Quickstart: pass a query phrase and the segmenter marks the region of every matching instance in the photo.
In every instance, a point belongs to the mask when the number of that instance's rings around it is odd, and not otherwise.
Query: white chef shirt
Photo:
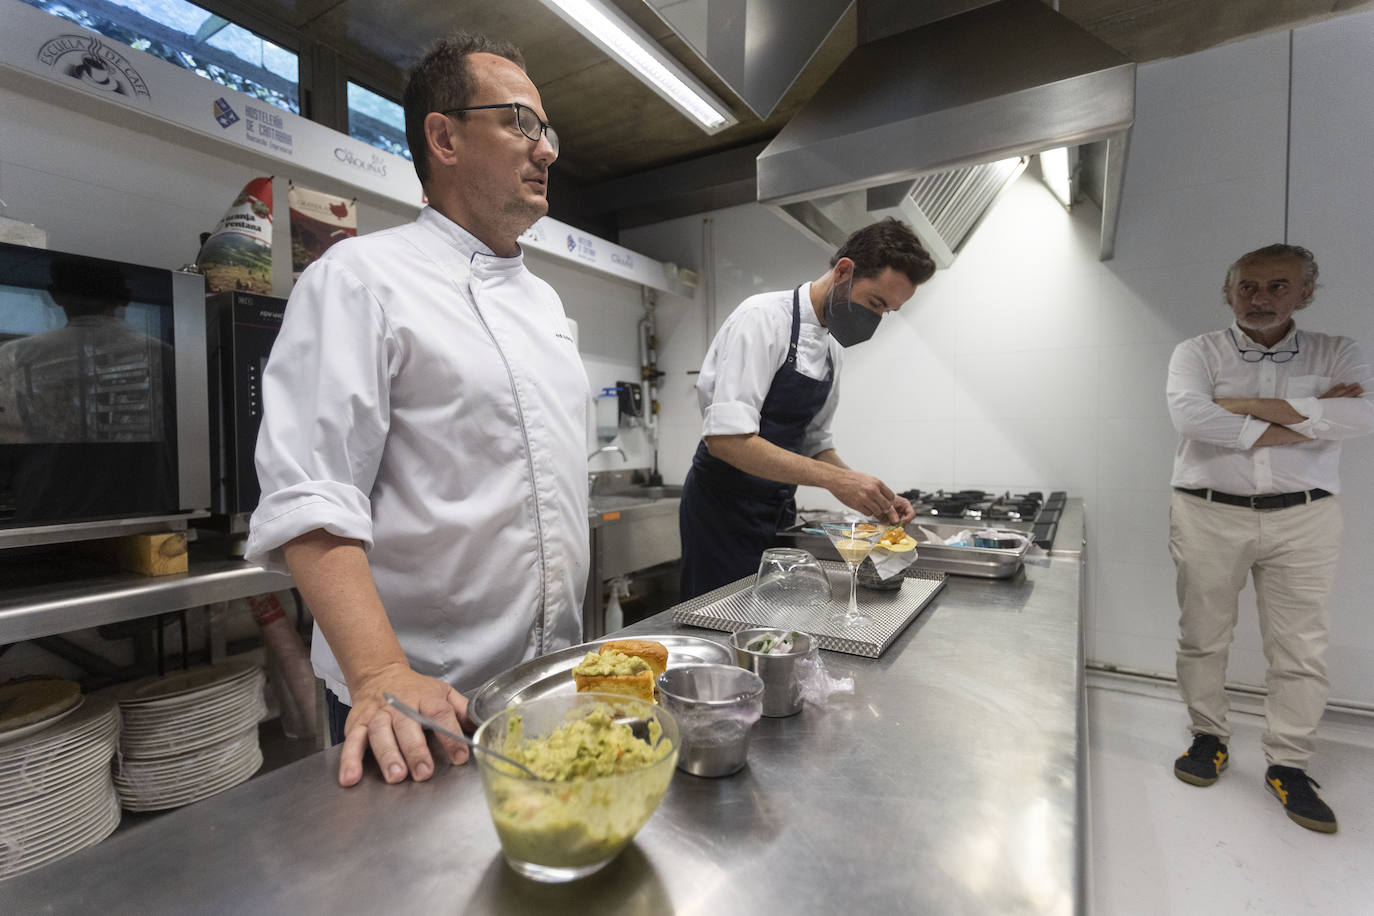
[[[295,288],[263,378],[264,416],[255,456],[263,496],[252,518],[246,557],[269,569],[286,570],[281,545],[316,528],[362,542],[387,615],[413,668],[467,691],[518,662],[580,641],[581,606],[588,568],[586,431],[591,403],[589,384],[559,298],[549,285],[528,272],[521,256],[501,259],[458,225],[427,207],[413,224],[340,242],[306,270]],[[351,703],[340,668],[317,627],[312,655],[316,671],[343,701]]]
[[[793,309],[793,289],[758,294],[745,299],[730,315],[715,336],[702,365],[696,386],[699,406],[703,416],[703,436],[759,433],[759,414],[776,372],[785,362],[789,351]],[[833,381],[825,403],[807,427],[801,454],[809,458],[834,446],[830,426],[838,401],[842,347],[818,321],[810,297],[810,282],[799,290],[800,320],[796,369],[806,376],[823,381],[833,364]]]
[[[1258,345],[1234,321],[1230,328],[1189,339],[1177,345],[1170,362],[1167,389],[1169,412],[1182,437],[1176,454],[1172,485],[1187,488],[1208,488],[1239,495],[1282,493],[1321,488],[1337,494],[1340,488],[1338,468],[1341,440],[1374,433],[1374,371],[1352,339],[1296,329],[1271,349]],[[1229,412],[1212,402],[1221,397],[1283,398],[1307,419],[1289,427],[1314,441],[1289,445],[1253,448],[1269,422]],[[1319,399],[1332,385],[1354,382],[1365,388],[1361,398]],[[1278,363],[1267,357],[1251,363],[1241,358],[1241,350],[1297,351],[1289,361]]]

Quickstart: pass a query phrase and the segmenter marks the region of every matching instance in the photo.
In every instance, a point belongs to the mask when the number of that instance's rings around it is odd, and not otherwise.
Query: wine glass
[[[826,523],[822,526],[827,536],[850,570],[850,590],[848,608],[843,615],[835,615],[848,627],[864,625],[870,623],[870,618],[859,613],[857,602],[857,575],[858,567],[873,549],[885,530],[883,526],[864,520],[857,520],[838,523]]]

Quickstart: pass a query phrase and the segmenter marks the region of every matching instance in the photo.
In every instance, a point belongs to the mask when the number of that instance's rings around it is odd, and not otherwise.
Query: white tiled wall
[[[1347,16],[1295,32],[1289,216],[1291,239],[1314,249],[1323,270],[1317,301],[1299,317],[1361,341],[1367,354],[1374,350],[1374,183],[1370,176],[1370,151],[1374,149],[1374,97],[1369,90],[1369,75],[1374,66],[1374,14]],[[1342,458],[1342,500],[1346,516],[1342,565],[1331,604],[1333,636],[1328,659],[1334,694],[1354,693],[1353,682],[1367,700],[1374,691],[1374,616],[1370,598],[1374,588],[1374,437],[1347,443]]]
[[[834,427],[840,454],[853,466],[880,475],[896,488],[968,487],[1065,489],[1087,501],[1090,540],[1089,654],[1094,660],[1172,673],[1177,621],[1173,568],[1167,551],[1169,480],[1177,437],[1168,417],[1162,388],[1173,345],[1231,320],[1220,291],[1228,263],[1246,250],[1286,238],[1315,250],[1327,281],[1311,311],[1299,317],[1310,326],[1354,336],[1374,351],[1373,267],[1374,183],[1369,180],[1366,151],[1374,148],[1374,99],[1366,79],[1374,58],[1374,13],[1347,16],[1293,33],[1293,125],[1289,132],[1290,32],[1277,33],[1138,68],[1137,107],[1114,260],[1097,261],[1098,215],[1086,206],[1068,215],[1032,177],[1024,177],[999,203],[950,270],[940,272],[871,342],[846,353],[841,408]],[[1374,591],[1374,440],[1348,444],[1343,462],[1348,545],[1332,608],[1335,633],[1329,659],[1333,697],[1374,703],[1374,619],[1365,596]],[[822,273],[829,256],[757,205],[710,213],[716,249],[717,321],[749,293],[788,286]],[[676,318],[665,344],[682,397],[665,397],[665,427],[675,431],[664,462],[681,480],[698,436],[698,416],[681,368],[696,368],[706,348],[705,309],[701,304]],[[654,256],[704,267],[701,216],[634,229],[621,242]],[[1260,685],[1264,670],[1251,594],[1245,594],[1229,673],[1234,680]],[[801,505],[836,506],[827,492],[802,489]]]

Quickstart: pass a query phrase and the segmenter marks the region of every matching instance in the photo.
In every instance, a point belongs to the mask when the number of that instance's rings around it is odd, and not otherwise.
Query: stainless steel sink
[[[590,478],[589,514],[591,546],[591,566],[584,606],[584,639],[594,639],[604,635],[602,614],[606,581],[679,559],[681,551],[678,529],[678,510],[682,488],[678,485],[650,486],[642,482],[645,469],[598,473]]]
[[[599,496],[594,496],[589,499],[589,513],[595,517],[605,513],[622,512],[641,506],[650,505],[657,500],[651,497],[626,494],[621,493]]]
[[[635,487],[610,493],[592,495],[589,499],[589,512],[594,515],[617,511],[625,511],[636,507],[651,505],[656,502],[671,499],[679,499],[683,488],[674,484],[663,486],[651,486]]]

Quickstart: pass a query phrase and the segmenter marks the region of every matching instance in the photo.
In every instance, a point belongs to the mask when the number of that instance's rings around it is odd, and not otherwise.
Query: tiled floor
[[[1330,713],[1319,730],[1318,751],[1308,772],[1323,785],[1319,792],[1338,815],[1339,833],[1319,835],[1292,823],[1263,784],[1265,765],[1259,742],[1264,723],[1258,699],[1232,698],[1230,764],[1216,785],[1201,789],[1175,779],[1171,763],[1188,745],[1187,714],[1172,687],[1092,673],[1089,678],[1091,832],[1089,837],[1090,913],[1094,916],[1228,916],[1232,914],[1317,914],[1335,916],[1374,914],[1374,718]]]

